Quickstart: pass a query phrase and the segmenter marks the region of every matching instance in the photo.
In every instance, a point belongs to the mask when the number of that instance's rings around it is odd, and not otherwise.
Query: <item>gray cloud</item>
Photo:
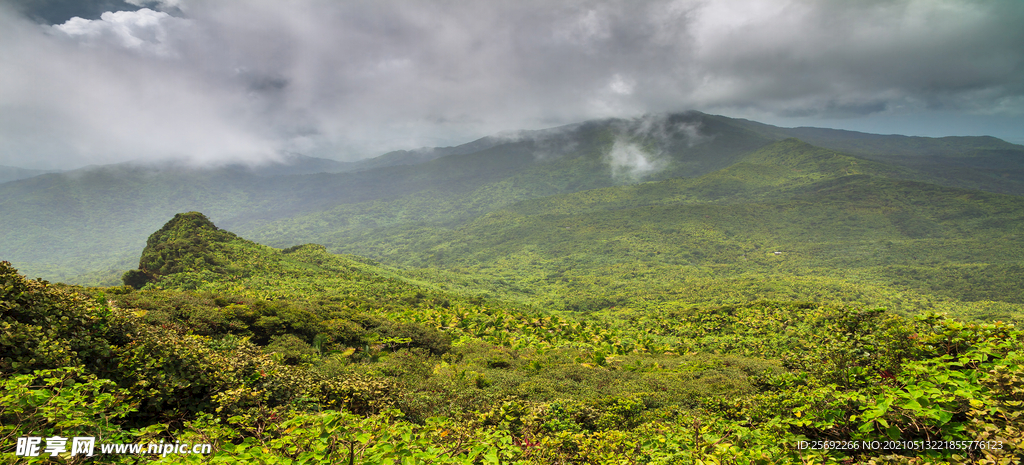
[[[868,115],[910,115],[941,111],[1020,119],[1024,112],[1024,3],[1015,0],[976,2],[966,0],[778,1],[621,0],[444,2],[295,0],[291,2],[257,1],[131,0],[138,9],[41,26],[28,18],[41,16],[0,7],[0,135],[0,164],[47,166],[158,158],[180,158],[212,162],[273,158],[283,150],[342,159],[375,155],[388,150],[458,143],[497,131],[548,127],[593,118],[690,109],[784,122],[786,118],[858,118]]]

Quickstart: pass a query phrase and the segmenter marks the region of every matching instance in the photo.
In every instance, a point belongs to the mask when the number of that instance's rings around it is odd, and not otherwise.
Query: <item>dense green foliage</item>
[[[937,138],[871,134],[849,131],[819,128],[780,128],[745,120],[731,120],[733,123],[767,136],[776,138],[795,137],[817,146],[905,167],[915,174],[913,178],[943,185],[1019,195],[1024,193],[1024,147],[992,137],[945,137]]]
[[[625,307],[640,310],[676,305],[740,303],[760,299],[782,300],[803,299],[847,305],[884,306],[898,312],[945,311],[968,318],[1011,320],[1020,316],[1022,240],[1024,204],[1021,198],[895,179],[906,172],[901,168],[831,152],[791,139],[764,147],[723,170],[702,176],[591,190],[524,201],[462,224],[393,225],[358,234],[347,233],[324,220],[318,230],[303,220],[285,234],[322,240],[334,251],[366,254],[383,261],[430,269],[422,275],[451,281],[548,308],[588,311]]]
[[[328,254],[323,246],[307,245],[276,251],[218,229],[199,213],[179,214],[153,236],[141,263],[179,263],[142,287],[76,288],[27,280],[3,262],[1,354],[0,432],[6,445],[23,435],[98,435],[108,442],[157,442],[168,440],[214,444],[214,454],[151,456],[156,461],[195,463],[394,463],[758,463],[908,461],[915,463],[1014,463],[1024,444],[1024,372],[1020,350],[1024,333],[1006,323],[965,323],[935,315],[910,318],[887,312],[830,304],[752,301],[731,305],[685,305],[678,299],[642,307],[597,294],[565,310],[490,298],[468,290],[466,281],[414,278],[362,259]],[[866,445],[896,441],[973,441],[1002,448],[975,449],[894,447],[839,450],[800,449],[801,441],[851,441]],[[135,457],[108,455],[104,461],[134,463]]]
[[[140,260],[138,269],[126,272],[123,278],[125,284],[139,289],[153,279],[174,274],[207,270],[223,274],[242,270],[225,268],[230,263],[240,260],[223,245],[238,238],[232,233],[220,230],[202,214],[197,212],[178,214],[162,228],[150,236]]]
[[[780,128],[694,113],[631,121],[607,120],[429,152],[388,154],[357,173],[297,175],[229,167],[218,170],[166,168],[158,174],[136,167],[39,177],[0,185],[4,255],[26,258],[41,236],[66,257],[37,265],[53,269],[74,261],[89,281],[123,286],[79,287],[26,279],[7,261],[0,266],[0,462],[30,461],[8,454],[18,436],[97,436],[107,443],[176,441],[213,444],[213,455],[104,456],[103,463],[462,463],[580,464],[1019,463],[1024,443],[1024,334],[1014,324],[1024,319],[1024,201],[1015,192],[1016,146],[985,138],[910,139]],[[658,170],[636,171],[614,159],[616,149],[647,158]],[[241,238],[194,210],[207,207],[219,224],[279,249]],[[1001,179],[986,191],[974,190],[994,176]]]

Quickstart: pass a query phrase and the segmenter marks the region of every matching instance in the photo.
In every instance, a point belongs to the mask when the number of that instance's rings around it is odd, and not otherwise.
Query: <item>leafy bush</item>
[[[285,334],[272,337],[269,344],[264,349],[265,352],[272,354],[273,358],[286,364],[293,365],[310,362],[317,356],[317,352],[312,346],[293,334]]]
[[[110,358],[116,344],[122,341],[124,336],[109,319],[110,311],[106,306],[77,293],[55,287],[44,281],[30,281],[19,275],[9,262],[3,261],[0,265],[0,355],[0,373],[31,373],[36,370],[85,365],[89,371],[102,375],[109,373],[113,368]]]

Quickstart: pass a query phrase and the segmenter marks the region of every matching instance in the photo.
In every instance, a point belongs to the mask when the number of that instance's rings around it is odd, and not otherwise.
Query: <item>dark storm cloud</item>
[[[25,10],[0,10],[0,140],[0,164],[30,157],[54,163],[67,159],[96,162],[136,158],[180,157],[196,160],[261,159],[286,150],[339,158],[369,156],[391,149],[456,143],[497,131],[550,126],[592,118],[689,109],[757,117],[852,118],[870,114],[916,114],[935,110],[1014,117],[1024,114],[1024,3],[1016,1],[700,1],[389,1],[222,1],[132,0],[132,9],[40,25],[27,18]]]
[[[90,19],[98,19],[103,12],[134,9],[132,5],[121,0],[7,0],[14,10],[34,20],[50,24],[59,24],[74,16]]]

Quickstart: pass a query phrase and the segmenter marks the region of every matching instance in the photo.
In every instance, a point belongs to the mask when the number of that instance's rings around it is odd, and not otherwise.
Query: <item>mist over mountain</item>
[[[0,42],[5,43],[0,101],[0,164],[42,169],[63,169],[133,160],[189,159],[197,163],[218,164],[275,159],[282,151],[348,162],[393,150],[452,145],[498,132],[542,128],[607,117],[629,117],[688,108],[790,126],[838,127],[863,131],[920,135],[992,135],[1021,139],[1022,11],[1017,1],[881,2],[710,2],[674,0],[570,2],[549,8],[538,2],[486,2],[470,6],[441,2],[339,3],[305,0],[283,3],[269,2],[173,0],[10,0],[0,4]]]
[[[0,166],[0,184],[10,181],[28,178],[51,172],[50,170],[44,170],[28,169],[10,166]]]
[[[815,128],[784,128],[690,111],[628,119],[595,120],[545,130],[502,133],[457,146],[388,153],[372,159],[348,163],[290,154],[277,161],[258,165],[225,165],[217,168],[170,162],[154,164],[129,163],[85,168],[65,173],[50,173],[0,184],[0,213],[5,219],[0,228],[0,254],[28,272],[56,280],[103,271],[111,279],[149,234],[169,216],[182,211],[203,211],[219,224],[276,247],[314,241],[350,253],[380,257],[397,255],[382,252],[379,245],[406,235],[411,227],[452,228],[521,201],[588,190],[709,176],[721,178],[757,150],[789,137],[806,138],[817,146],[862,159],[861,168],[870,160],[888,167],[877,171],[886,177],[1018,195],[1024,192],[1024,148],[994,138],[974,137],[930,138],[876,135]],[[727,197],[777,177],[764,167],[764,172],[715,189]]]

